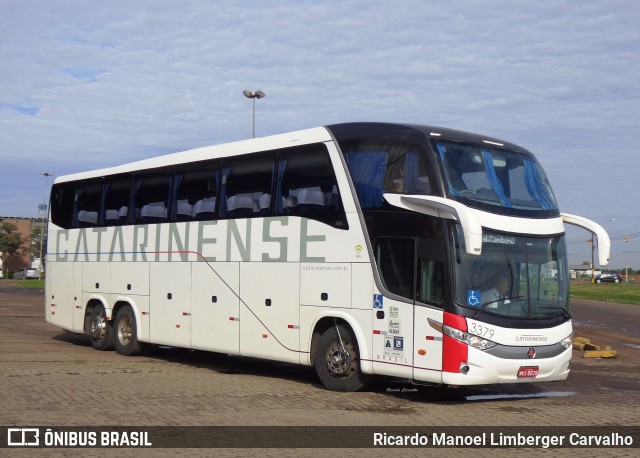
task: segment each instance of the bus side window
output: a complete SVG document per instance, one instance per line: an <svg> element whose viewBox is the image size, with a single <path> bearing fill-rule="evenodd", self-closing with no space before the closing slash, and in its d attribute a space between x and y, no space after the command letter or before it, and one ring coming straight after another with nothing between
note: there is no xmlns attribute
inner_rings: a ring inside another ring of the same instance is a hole
<svg viewBox="0 0 640 458"><path fill-rule="evenodd" d="M73 227L93 227L99 225L100 221L101 202L102 194L102 182L95 180L78 183L75 190Z"/></svg>
<svg viewBox="0 0 640 458"><path fill-rule="evenodd" d="M136 224L162 223L168 221L170 180L171 176L169 172L140 175L134 178L134 193L130 210L135 212L133 216Z"/></svg>
<svg viewBox="0 0 640 458"><path fill-rule="evenodd" d="M374 252L381 280L385 288L392 293L396 294L405 298L413 300L414 288L414 279L415 275L414 268L415 246L415 239L406 237L380 237L374 241Z"/></svg>
<svg viewBox="0 0 640 458"><path fill-rule="evenodd" d="M73 183L61 183L53 186L51 193L51 221L56 225L62 228L67 229L73 227L74 214L73 212L74 208L75 190Z"/></svg>
<svg viewBox="0 0 640 458"><path fill-rule="evenodd" d="M444 242L441 238L437 238L437 232L434 239L424 238L418 239L418 278L416 295L416 299L420 302L441 307L444 306L445 294L445 247Z"/></svg>
<svg viewBox="0 0 640 458"><path fill-rule="evenodd" d="M323 145L313 145L308 147L290 149L280 152L278 156L278 167L275 202L276 214L285 215L295 215L317 220L343 229L347 228L346 217L344 213L335 175L327 150Z"/></svg>
<svg viewBox="0 0 640 458"><path fill-rule="evenodd" d="M444 287L445 283L444 276L444 262L428 259L419 259L419 282L417 296L417 300L424 303L440 306L444 306Z"/></svg>
<svg viewBox="0 0 640 458"><path fill-rule="evenodd" d="M172 208L172 220L180 221L201 220L210 220L216 218L215 207L217 199L219 177L220 173L216 162L212 163L204 163L190 164L188 169L175 173L173 185Z"/></svg>
<svg viewBox="0 0 640 458"><path fill-rule="evenodd" d="M267 216L271 214L272 191L275 162L273 153L252 155L245 158L234 158L223 161L219 210L221 216L229 218L243 218L259 216Z"/></svg>
<svg viewBox="0 0 640 458"><path fill-rule="evenodd" d="M382 138L378 139L374 137L344 141L340 143L362 209L378 209L383 208L387 205L383 197L383 193L423 194L428 195L434 192L432 184L431 173L424 149L413 143Z"/></svg>
<svg viewBox="0 0 640 458"><path fill-rule="evenodd" d="M109 226L126 224L128 221L128 210L130 197L131 179L129 175L122 175L109 177L108 181L104 183L104 197L105 206L104 225Z"/></svg>

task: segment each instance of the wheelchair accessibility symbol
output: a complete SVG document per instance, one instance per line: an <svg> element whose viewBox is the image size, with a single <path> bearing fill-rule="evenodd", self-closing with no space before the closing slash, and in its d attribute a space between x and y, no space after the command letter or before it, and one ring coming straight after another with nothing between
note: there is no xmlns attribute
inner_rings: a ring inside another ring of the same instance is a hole
<svg viewBox="0 0 640 458"><path fill-rule="evenodd" d="M378 309L382 309L383 307L383 296L380 294L374 294L373 297L373 308Z"/></svg>
<svg viewBox="0 0 640 458"><path fill-rule="evenodd" d="M467 293L467 305L472 306L478 306L482 303L481 302L480 296L481 294L479 290L468 290Z"/></svg>

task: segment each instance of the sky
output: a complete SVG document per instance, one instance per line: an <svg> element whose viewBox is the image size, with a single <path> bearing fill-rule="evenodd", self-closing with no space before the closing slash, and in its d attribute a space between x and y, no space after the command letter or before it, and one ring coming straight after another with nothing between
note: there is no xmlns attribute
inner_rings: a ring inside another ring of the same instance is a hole
<svg viewBox="0 0 640 458"><path fill-rule="evenodd" d="M359 121L403 122L441 126L484 134L517 143L535 153L547 172L562 211L597 220L612 235L611 267L640 267L640 210L636 196L640 161L636 146L640 125L640 3L636 0L542 0L531 2L504 0L399 0L394 2L373 0L242 0L139 0L133 1L0 0L0 216L36 217L52 182L41 174L48 171L56 176L116 165L163 154L248 138L252 136L252 102L242 95L243 90L263 90L267 96L256 102L256 137L342 122ZM589 232L568 228L567 245L572 265L590 261Z"/></svg>

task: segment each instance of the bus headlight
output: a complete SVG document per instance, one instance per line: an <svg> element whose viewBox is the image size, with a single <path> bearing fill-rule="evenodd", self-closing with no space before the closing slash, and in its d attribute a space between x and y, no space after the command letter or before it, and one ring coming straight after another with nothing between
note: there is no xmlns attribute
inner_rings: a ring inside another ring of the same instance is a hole
<svg viewBox="0 0 640 458"><path fill-rule="evenodd" d="M567 349L571 348L572 347L572 343L573 333L572 334L564 339L560 342L563 347Z"/></svg>
<svg viewBox="0 0 640 458"><path fill-rule="evenodd" d="M496 343L480 337L472 335L469 335L468 340L468 345L469 345L480 350L486 350L495 347Z"/></svg>
<svg viewBox="0 0 640 458"><path fill-rule="evenodd" d="M484 351L494 347L496 343L478 336L467 333L446 325L442 325L442 332L447 335L453 338L474 348Z"/></svg>

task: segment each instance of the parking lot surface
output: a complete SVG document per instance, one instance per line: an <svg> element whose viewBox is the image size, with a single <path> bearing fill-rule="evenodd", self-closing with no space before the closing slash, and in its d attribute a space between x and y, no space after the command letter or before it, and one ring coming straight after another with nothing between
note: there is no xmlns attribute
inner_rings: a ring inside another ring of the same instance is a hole
<svg viewBox="0 0 640 458"><path fill-rule="evenodd" d="M335 393L324 389L312 368L182 349L161 348L153 355L130 357L93 350L85 337L62 331L44 322L44 292L13 286L12 282L0 281L0 425L7 426L221 426L463 426L471 428L479 426L640 426L640 336L576 326L577 333L590 334L619 350L617 360L583 359L579 351L574 351L571 375L567 381L557 383L454 388L415 386L399 380L380 380L367 391L355 393ZM10 455L67 456L62 450L6 450ZM393 450L367 449L368 456L387 456L392 453L412 456L426 453L415 449ZM254 456L256 449L223 449L216 452L224 456ZM301 451L264 449L259 453L264 456L297 456ZM81 456L102 456L116 454L117 450L71 450ZM602 456L633 456L632 450L606 449L596 452ZM594 452L587 449L557 450L575 456L591 456ZM358 456L362 449L328 450L345 456ZM170 450L136 450L137 456L153 456ZM430 455L452 455L465 450L430 450ZM496 456L490 449L474 450L476 456ZM202 448L179 453L194 456L207 454ZM501 456L517 455L518 450L500 450Z"/></svg>

